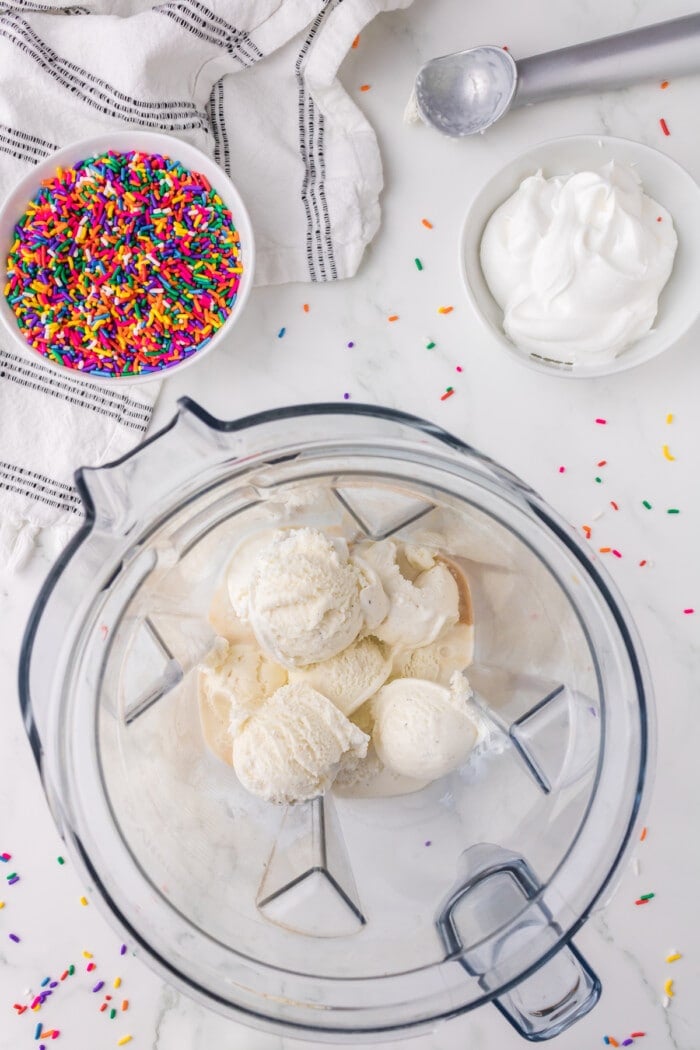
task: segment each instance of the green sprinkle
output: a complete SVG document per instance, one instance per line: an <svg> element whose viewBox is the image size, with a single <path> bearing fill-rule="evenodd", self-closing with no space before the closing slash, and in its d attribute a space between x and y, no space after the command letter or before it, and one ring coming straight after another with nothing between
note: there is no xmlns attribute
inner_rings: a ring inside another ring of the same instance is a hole
<svg viewBox="0 0 700 1050"><path fill-rule="evenodd" d="M109 1015L110 1019L114 1019L116 1016L116 1009L112 1008Z"/></svg>
<svg viewBox="0 0 700 1050"><path fill-rule="evenodd" d="M71 963L68 968L68 972L70 975L74 975L75 971L75 966Z"/></svg>
<svg viewBox="0 0 700 1050"><path fill-rule="evenodd" d="M64 858L62 856L58 856L57 859L57 863L58 861L59 865L63 865L65 862Z"/></svg>
<svg viewBox="0 0 700 1050"><path fill-rule="evenodd" d="M650 502L646 500L642 500L642 505L647 509L652 509L652 506Z"/></svg>
<svg viewBox="0 0 700 1050"><path fill-rule="evenodd" d="M600 476L596 476L594 479L596 483L602 483L602 479Z"/></svg>
<svg viewBox="0 0 700 1050"><path fill-rule="evenodd" d="M435 342L431 340L426 345L426 349L430 350L431 349L435 348L436 344Z"/></svg>
<svg viewBox="0 0 700 1050"><path fill-rule="evenodd" d="M418 271L422 271L423 269L423 265L420 259L418 258L414 258L415 265Z"/></svg>
<svg viewBox="0 0 700 1050"><path fill-rule="evenodd" d="M656 895L653 893L649 893L647 894L641 895L639 899L644 901L653 899Z"/></svg>
<svg viewBox="0 0 700 1050"><path fill-rule="evenodd" d="M677 508L671 508L667 510L668 515L669 514L679 514L680 510Z"/></svg>

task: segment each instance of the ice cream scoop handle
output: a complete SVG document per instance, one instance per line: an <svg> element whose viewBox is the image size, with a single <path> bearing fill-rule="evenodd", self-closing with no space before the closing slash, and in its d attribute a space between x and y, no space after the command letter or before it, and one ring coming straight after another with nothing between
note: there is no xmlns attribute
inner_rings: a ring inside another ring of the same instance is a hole
<svg viewBox="0 0 700 1050"><path fill-rule="evenodd" d="M700 71L700 13L680 18L523 59L517 62L518 80L513 106L521 106L553 98L614 89L645 80L664 79Z"/></svg>

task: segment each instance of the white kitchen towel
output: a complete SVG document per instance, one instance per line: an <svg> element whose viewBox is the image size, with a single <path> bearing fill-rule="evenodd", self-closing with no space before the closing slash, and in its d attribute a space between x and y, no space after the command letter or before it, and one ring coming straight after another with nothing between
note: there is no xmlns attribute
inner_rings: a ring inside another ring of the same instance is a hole
<svg viewBox="0 0 700 1050"><path fill-rule="evenodd" d="M352 276L378 224L382 171L375 133L337 80L337 70L357 34L380 11L409 5L411 0L137 0L95 0L70 7L27 0L0 0L0 197L33 165L54 149L86 136L130 126L166 130L210 153L234 179L248 205L256 235L257 257L256 283L267 284L297 280L326 281ZM16 566L25 558L41 528L69 531L80 523L81 504L72 484L77 466L106 463L137 443L148 427L158 384L127 388L87 385L0 345L0 564Z"/></svg>

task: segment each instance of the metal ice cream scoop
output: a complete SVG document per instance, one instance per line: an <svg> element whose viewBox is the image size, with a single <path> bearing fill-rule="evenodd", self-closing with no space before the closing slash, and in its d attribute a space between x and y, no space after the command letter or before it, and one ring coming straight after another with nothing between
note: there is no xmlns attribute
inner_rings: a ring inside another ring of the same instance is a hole
<svg viewBox="0 0 700 1050"><path fill-rule="evenodd" d="M416 102L422 118L444 134L459 137L484 131L515 106L522 106L558 97L615 89L643 80L675 76L700 71L700 13L515 61L509 52L498 46L484 45L431 60L419 70L415 84Z"/></svg>

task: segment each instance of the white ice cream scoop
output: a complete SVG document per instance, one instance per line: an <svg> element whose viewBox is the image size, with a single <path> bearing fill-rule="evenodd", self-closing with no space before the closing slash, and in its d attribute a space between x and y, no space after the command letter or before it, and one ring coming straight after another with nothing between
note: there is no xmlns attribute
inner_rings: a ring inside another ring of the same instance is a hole
<svg viewBox="0 0 700 1050"><path fill-rule="evenodd" d="M343 540L328 537L318 529L304 527L274 532L269 543L256 553L248 588L245 611L260 645L278 662L290 668L316 663L329 659L350 645L365 626L371 628L385 616L387 608L386 597L375 575L356 565L348 556L347 546Z"/></svg>
<svg viewBox="0 0 700 1050"><path fill-rule="evenodd" d="M386 647L374 637L365 637L355 642L345 650L326 661L301 668L291 670L289 676L290 682L302 682L312 687L332 701L346 716L350 716L385 683L392 669L392 661Z"/></svg>
<svg viewBox="0 0 700 1050"><path fill-rule="evenodd" d="M479 734L478 726L470 716L468 703L472 693L465 677L457 672L453 677L449 688L425 680L404 678L394 680L380 690L372 702L374 721L372 740L377 753L383 764L394 773L420 780L434 780L450 772L463 762L477 742Z"/></svg>
<svg viewBox="0 0 700 1050"><path fill-rule="evenodd" d="M233 766L244 788L267 801L278 803L292 803L311 799L328 790L344 761L365 756L369 740L368 736L345 717L331 701L303 682L284 686L275 692L243 726L233 742Z"/></svg>

